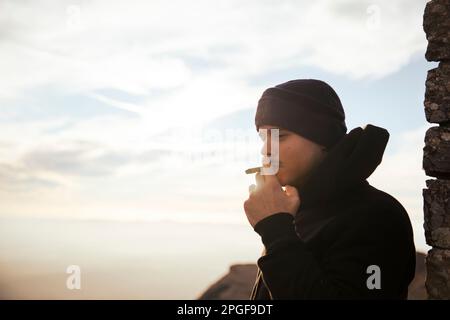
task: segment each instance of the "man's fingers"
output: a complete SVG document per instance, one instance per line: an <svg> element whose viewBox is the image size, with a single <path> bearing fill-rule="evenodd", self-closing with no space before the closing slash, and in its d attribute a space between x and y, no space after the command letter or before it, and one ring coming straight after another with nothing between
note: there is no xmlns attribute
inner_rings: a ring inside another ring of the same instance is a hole
<svg viewBox="0 0 450 320"><path fill-rule="evenodd" d="M265 184L269 184L278 189L281 189L281 185L276 175L261 175L260 173L256 173L255 177L258 188L259 187Z"/></svg>
<svg viewBox="0 0 450 320"><path fill-rule="evenodd" d="M259 172L257 173L256 173L255 177L256 183L258 186L262 186L264 183L264 176L262 176Z"/></svg>
<svg viewBox="0 0 450 320"><path fill-rule="evenodd" d="M265 183L269 183L273 185L277 188L281 188L281 185L276 175L264 175L264 179Z"/></svg>
<svg viewBox="0 0 450 320"><path fill-rule="evenodd" d="M255 184L251 184L249 187L249 193L251 193L256 190L256 185Z"/></svg>

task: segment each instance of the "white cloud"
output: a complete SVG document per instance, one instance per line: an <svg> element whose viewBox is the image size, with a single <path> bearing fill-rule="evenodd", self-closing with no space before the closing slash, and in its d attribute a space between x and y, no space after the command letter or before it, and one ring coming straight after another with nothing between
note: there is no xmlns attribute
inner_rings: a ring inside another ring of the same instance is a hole
<svg viewBox="0 0 450 320"><path fill-rule="evenodd" d="M172 171L157 172L151 158L160 146L154 135L173 126L197 127L216 117L247 107L254 107L264 87L251 84L250 80L284 69L296 70L304 66L315 67L354 79L383 77L401 68L418 52L424 51L426 43L422 28L422 17L425 0L375 1L205 1L72 1L5 1L0 2L0 103L5 106L19 104L24 97L45 87L66 94L93 98L100 103L135 113L138 117L111 114L79 119L48 115L48 119L4 122L1 126L0 161L2 176L23 186L28 183L33 194L2 193L2 212L36 212L77 215L81 212L127 212L131 208L143 214L164 209L173 210L234 212L240 215L242 195L246 193L246 177L241 176L241 169L231 167L199 179L205 172L205 168L197 168L184 176ZM383 179L378 180L401 197L406 205L417 211L417 186L423 184L419 173L412 174L406 169L416 170L417 163L408 158L413 153L417 159L417 144L385 159ZM372 5L378 6L380 23L368 26L373 16L366 10ZM0 119L14 118L17 114L10 108L0 111ZM195 192L186 198L184 181L192 181ZM125 161L119 165L103 155L123 155ZM172 192L179 195L178 206L164 191L170 187ZM87 172L113 172L92 178L82 174ZM75 147L81 142L96 148L87 150ZM125 97L109 95L108 88L123 93ZM47 189L48 181L57 184L53 189ZM215 201L200 204L205 196ZM223 196L219 199L213 197L212 192L218 192ZM26 105L18 112L27 113ZM138 102L128 98L139 96ZM69 123L63 130L54 130ZM244 189L235 189L239 183Z"/></svg>
<svg viewBox="0 0 450 320"><path fill-rule="evenodd" d="M53 1L31 2L4 1L0 15L0 25L4 27L1 37L0 64L3 74L8 74L0 83L3 97L30 87L51 83L73 90L87 91L104 87L116 88L135 94L144 94L152 89L180 87L194 79L186 58L193 57L209 64L209 70L225 72L228 81L266 73L277 69L307 65L355 78L384 76L397 70L408 62L411 56L425 48L426 42L421 25L425 0L385 1L263 1L194 1L110 1L99 0L91 2ZM380 20L376 27L369 27L374 18ZM369 9L378 7L376 17Z"/></svg>

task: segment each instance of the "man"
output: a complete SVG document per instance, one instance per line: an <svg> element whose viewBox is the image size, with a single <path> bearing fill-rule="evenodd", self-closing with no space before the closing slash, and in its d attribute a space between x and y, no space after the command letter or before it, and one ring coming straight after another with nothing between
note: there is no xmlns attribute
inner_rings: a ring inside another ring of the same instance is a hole
<svg viewBox="0 0 450 320"><path fill-rule="evenodd" d="M279 129L279 169L275 175L256 174L256 184L249 187L249 197L244 204L244 210L251 225L260 236L264 245L263 255L257 260L258 274L250 299L254 300L267 299L407 299L408 286L415 274L415 249L411 224L405 208L392 196L371 186L366 180L380 163L389 137L387 130L369 124L363 128L357 127L346 134L345 114L338 95L329 85L322 81L310 79L291 80L266 90L258 103L255 119L256 129ZM264 142L269 160L271 155L270 130Z"/></svg>

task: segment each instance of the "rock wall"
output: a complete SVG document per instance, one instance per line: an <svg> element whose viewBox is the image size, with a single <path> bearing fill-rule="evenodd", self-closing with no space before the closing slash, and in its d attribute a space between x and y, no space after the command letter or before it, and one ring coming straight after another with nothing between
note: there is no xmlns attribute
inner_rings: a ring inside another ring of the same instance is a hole
<svg viewBox="0 0 450 320"><path fill-rule="evenodd" d="M424 225L426 240L432 248L428 253L426 260L427 273L426 286L429 299L450 299L450 193L449 189L450 183L450 0L433 0L427 3L424 14L423 26L428 42L428 46L425 56L428 61L436 61L440 63L437 68L429 70L425 84L426 88L424 106L427 121L436 125L428 129L425 136L425 145L423 149L423 168L428 176L436 178L427 180L426 184L427 188L423 189L424 211Z"/></svg>

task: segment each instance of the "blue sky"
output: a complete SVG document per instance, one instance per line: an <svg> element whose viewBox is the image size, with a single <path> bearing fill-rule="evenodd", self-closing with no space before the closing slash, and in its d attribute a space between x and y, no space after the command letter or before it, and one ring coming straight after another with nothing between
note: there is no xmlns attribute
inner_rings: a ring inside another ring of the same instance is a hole
<svg viewBox="0 0 450 320"><path fill-rule="evenodd" d="M426 1L361 1L353 0L331 1L133 1L0 1L0 129L0 216L135 220L146 219L247 223L242 208L250 179L242 174L243 170L259 161L259 146L252 122L256 104L264 88L295 78L315 78L324 80L335 88L345 108L348 129L369 123L387 128L391 135L384 162L371 178L372 184L393 194L408 209L421 242L421 189L426 178L421 168L423 136L427 126L423 110L424 86L427 70L436 66L424 60L426 41L422 28L422 15ZM220 158L210 161L204 150L224 150L234 143L234 153L245 152L230 160ZM227 129L243 130L251 136L249 141L215 139ZM192 134L200 130L200 137Z"/></svg>

